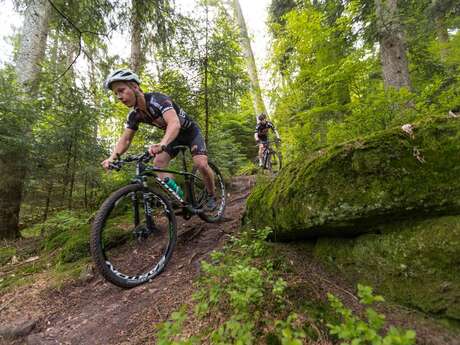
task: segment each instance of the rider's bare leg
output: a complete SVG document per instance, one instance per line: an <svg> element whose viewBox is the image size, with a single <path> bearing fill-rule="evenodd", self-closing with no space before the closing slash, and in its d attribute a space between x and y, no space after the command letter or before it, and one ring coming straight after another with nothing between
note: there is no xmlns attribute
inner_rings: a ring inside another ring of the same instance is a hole
<svg viewBox="0 0 460 345"><path fill-rule="evenodd" d="M193 155L193 160L194 164L200 172L203 177L205 185L209 195L214 195L215 188L214 179L214 174L211 168L209 167L208 162L208 157L205 155L195 155L194 157Z"/></svg>
<svg viewBox="0 0 460 345"><path fill-rule="evenodd" d="M162 152L158 154L155 157L153 162L155 167L161 168L163 169L167 168L171 159L171 158L167 152ZM158 176L163 179L166 177L172 178L173 180L174 176L172 174L166 173L158 173Z"/></svg>
<svg viewBox="0 0 460 345"><path fill-rule="evenodd" d="M263 161L263 152L264 146L261 142L259 145L259 164L261 167L263 163L262 159Z"/></svg>

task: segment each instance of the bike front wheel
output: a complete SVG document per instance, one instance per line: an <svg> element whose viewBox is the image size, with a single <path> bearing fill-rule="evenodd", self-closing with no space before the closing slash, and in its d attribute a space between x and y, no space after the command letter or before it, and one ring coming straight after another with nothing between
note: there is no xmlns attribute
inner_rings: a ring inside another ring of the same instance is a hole
<svg viewBox="0 0 460 345"><path fill-rule="evenodd" d="M151 280L162 272L171 257L177 238L175 216L170 203L164 196L139 184L132 184L119 189L110 195L102 205L95 217L91 230L90 247L92 256L96 266L105 279L118 286L125 288L131 288Z"/></svg>
<svg viewBox="0 0 460 345"><path fill-rule="evenodd" d="M209 223L214 223L220 221L223 217L226 205L226 193L224 180L218 168L213 163L209 162L209 167L211 168L213 177L214 193L216 200L215 208L211 209L207 208L208 192L204 183L204 179L200 171L195 166L192 171L191 186L193 204L195 208L204 210L198 214L200 218Z"/></svg>
<svg viewBox="0 0 460 345"><path fill-rule="evenodd" d="M276 174L281 170L282 166L282 161L281 154L275 151L272 151L268 153L266 161L266 167L271 173Z"/></svg>

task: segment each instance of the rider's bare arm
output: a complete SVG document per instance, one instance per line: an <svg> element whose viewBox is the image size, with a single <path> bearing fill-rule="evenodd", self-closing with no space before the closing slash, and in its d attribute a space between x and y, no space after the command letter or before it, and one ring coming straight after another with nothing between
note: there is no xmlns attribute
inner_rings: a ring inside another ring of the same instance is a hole
<svg viewBox="0 0 460 345"><path fill-rule="evenodd" d="M119 156L126 152L129 147L134 136L136 131L128 128L125 128L124 132L123 133L119 139L115 147L115 148L109 158L105 160L101 163L104 168L104 169L108 170L111 162L115 161L118 157Z"/></svg>
<svg viewBox="0 0 460 345"><path fill-rule="evenodd" d="M180 122L177 114L175 110L174 109L170 109L163 114L163 118L166 123L166 128L165 133L159 145L167 145L171 142L178 136L180 129Z"/></svg>
<svg viewBox="0 0 460 345"><path fill-rule="evenodd" d="M277 139L280 140L280 136L278 132L274 126L270 128L273 130L271 131L273 131Z"/></svg>
<svg viewBox="0 0 460 345"><path fill-rule="evenodd" d="M120 155L121 155L127 151L135 135L136 131L133 130L126 127L123 133L119 139L109 159L114 160Z"/></svg>

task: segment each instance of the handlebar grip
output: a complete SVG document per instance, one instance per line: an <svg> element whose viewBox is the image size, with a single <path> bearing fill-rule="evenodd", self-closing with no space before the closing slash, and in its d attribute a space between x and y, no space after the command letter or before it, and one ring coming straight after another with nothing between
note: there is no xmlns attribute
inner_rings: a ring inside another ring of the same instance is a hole
<svg viewBox="0 0 460 345"><path fill-rule="evenodd" d="M145 163L149 162L150 160L154 158L154 156L150 155L149 151L147 151L141 156L141 160Z"/></svg>
<svg viewBox="0 0 460 345"><path fill-rule="evenodd" d="M110 163L109 166L109 170L114 170L119 171L121 169L121 165L116 163Z"/></svg>

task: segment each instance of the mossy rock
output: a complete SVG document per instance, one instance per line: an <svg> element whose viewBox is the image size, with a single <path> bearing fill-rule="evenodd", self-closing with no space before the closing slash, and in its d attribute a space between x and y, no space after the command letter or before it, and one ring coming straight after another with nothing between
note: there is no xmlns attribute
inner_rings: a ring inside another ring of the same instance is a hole
<svg viewBox="0 0 460 345"><path fill-rule="evenodd" d="M289 240L331 235L354 235L367 232L375 225L393 220L460 213L460 121L455 119L436 117L414 124L414 137L410 136L399 128L387 130L368 137L321 150L309 158L292 162L284 168L274 180L269 180L257 184L247 202L246 217L256 227L272 226L274 240Z"/></svg>
<svg viewBox="0 0 460 345"><path fill-rule="evenodd" d="M322 238L318 240L314 251L315 255L328 265L340 271L353 283L360 282L373 286L381 293L398 303L414 307L424 312L448 319L460 321L460 216L446 216L432 219L405 221L388 225L382 225L378 227L379 233L362 235L356 238Z"/></svg>

